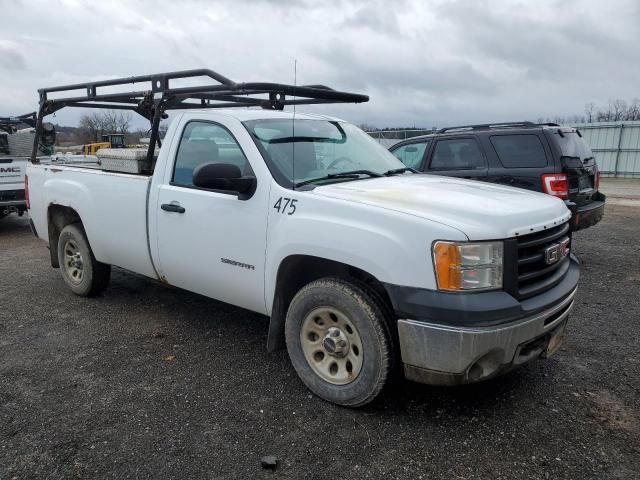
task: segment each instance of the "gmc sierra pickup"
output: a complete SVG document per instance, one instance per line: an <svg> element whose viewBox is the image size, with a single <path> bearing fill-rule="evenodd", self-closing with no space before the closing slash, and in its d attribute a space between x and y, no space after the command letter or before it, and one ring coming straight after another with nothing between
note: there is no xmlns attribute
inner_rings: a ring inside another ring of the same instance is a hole
<svg viewBox="0 0 640 480"><path fill-rule="evenodd" d="M0 117L0 219L14 212L22 216L26 210L26 204L24 187L25 183L24 176L35 137L35 112L28 114L12 117ZM55 130L53 125L48 124L43 127L44 133L41 137L38 147L38 155L50 155L55 139ZM31 128L19 128L27 126Z"/></svg>
<svg viewBox="0 0 640 480"><path fill-rule="evenodd" d="M433 384L455 384L484 380L530 360L550 355L560 346L580 275L577 259L571 254L570 212L561 200L542 193L458 179L416 174L354 125L332 117L279 111L286 106L308 103L361 102L369 98L316 85L304 87L262 83L236 83L208 70L139 77L40 90L39 120L65 105L130 105L152 121L150 150L140 157L133 150L105 151L99 165L30 164L27 171L29 209L35 234L49 244L52 266L60 269L64 281L76 295L93 296L107 288L112 265L269 316L269 350L286 345L293 367L309 389L326 400L351 407L372 402L400 365L408 379ZM169 82L198 73L218 81L213 87L172 87ZM151 82L150 91L100 95L99 88L129 83ZM175 115L157 156L157 127L166 110L195 108ZM81 90L86 96L48 100L49 91ZM209 108L254 105L263 109L209 110Z"/></svg>

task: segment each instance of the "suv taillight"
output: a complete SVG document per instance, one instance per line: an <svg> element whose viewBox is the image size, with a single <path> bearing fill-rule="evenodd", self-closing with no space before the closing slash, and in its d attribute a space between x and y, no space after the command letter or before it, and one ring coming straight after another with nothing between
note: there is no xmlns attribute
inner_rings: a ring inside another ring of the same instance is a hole
<svg viewBox="0 0 640 480"><path fill-rule="evenodd" d="M546 174L541 176L543 189L545 193L555 196L562 199L568 199L568 182L566 174Z"/></svg>
<svg viewBox="0 0 640 480"><path fill-rule="evenodd" d="M600 171L598 167L596 165L595 180L595 190L598 191L599 191L600 181Z"/></svg>
<svg viewBox="0 0 640 480"><path fill-rule="evenodd" d="M27 174L26 176L25 174L25 197L26 205L27 209L31 209L30 208L29 189L28 178Z"/></svg>

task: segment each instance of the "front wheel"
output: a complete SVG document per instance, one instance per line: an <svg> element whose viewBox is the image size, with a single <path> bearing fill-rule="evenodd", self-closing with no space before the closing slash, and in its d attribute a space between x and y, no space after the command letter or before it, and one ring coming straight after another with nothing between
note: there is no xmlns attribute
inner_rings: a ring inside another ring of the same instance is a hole
<svg viewBox="0 0 640 480"><path fill-rule="evenodd" d="M321 398L340 405L354 407L361 406L373 401L383 388L391 375L394 351L387 310L376 295L356 283L337 278L323 278L307 285L298 292L292 301L287 313L285 331L288 352L292 363L299 376L308 388Z"/></svg>
<svg viewBox="0 0 640 480"><path fill-rule="evenodd" d="M78 223L65 226L60 234L58 242L58 259L63 279L69 288L76 294L80 296L94 296L102 292L107 286L109 282L111 269L109 265L97 261L94 256L82 227Z"/></svg>

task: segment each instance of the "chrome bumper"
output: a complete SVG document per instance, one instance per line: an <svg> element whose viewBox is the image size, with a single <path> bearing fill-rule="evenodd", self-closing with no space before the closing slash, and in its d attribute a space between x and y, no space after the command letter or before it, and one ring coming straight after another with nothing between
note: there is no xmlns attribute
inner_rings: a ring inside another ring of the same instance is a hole
<svg viewBox="0 0 640 480"><path fill-rule="evenodd" d="M6 201L0 201L0 207L21 206L26 206L26 200L10 200Z"/></svg>
<svg viewBox="0 0 640 480"><path fill-rule="evenodd" d="M455 327L404 319L397 320L402 359L406 377L417 382L433 384L450 384L469 383L486 379L505 371L514 366L544 355L561 341L567 319L572 307L576 289L560 303L538 314L509 323L488 327L469 328Z"/></svg>

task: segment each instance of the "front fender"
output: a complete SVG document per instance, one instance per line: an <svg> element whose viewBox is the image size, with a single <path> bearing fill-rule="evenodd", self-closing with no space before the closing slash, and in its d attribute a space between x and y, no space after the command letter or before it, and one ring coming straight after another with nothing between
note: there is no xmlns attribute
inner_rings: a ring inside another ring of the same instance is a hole
<svg viewBox="0 0 640 480"><path fill-rule="evenodd" d="M269 215L268 242L265 270L265 301L268 312L272 311L279 266L290 255L306 255L334 261L357 268L371 275L381 282L423 288L436 288L430 249L434 239L466 240L462 232L442 224L404 213L342 200L316 196L311 192L294 192L297 207L294 214L282 214L271 208ZM281 193L276 191L275 200Z"/></svg>

